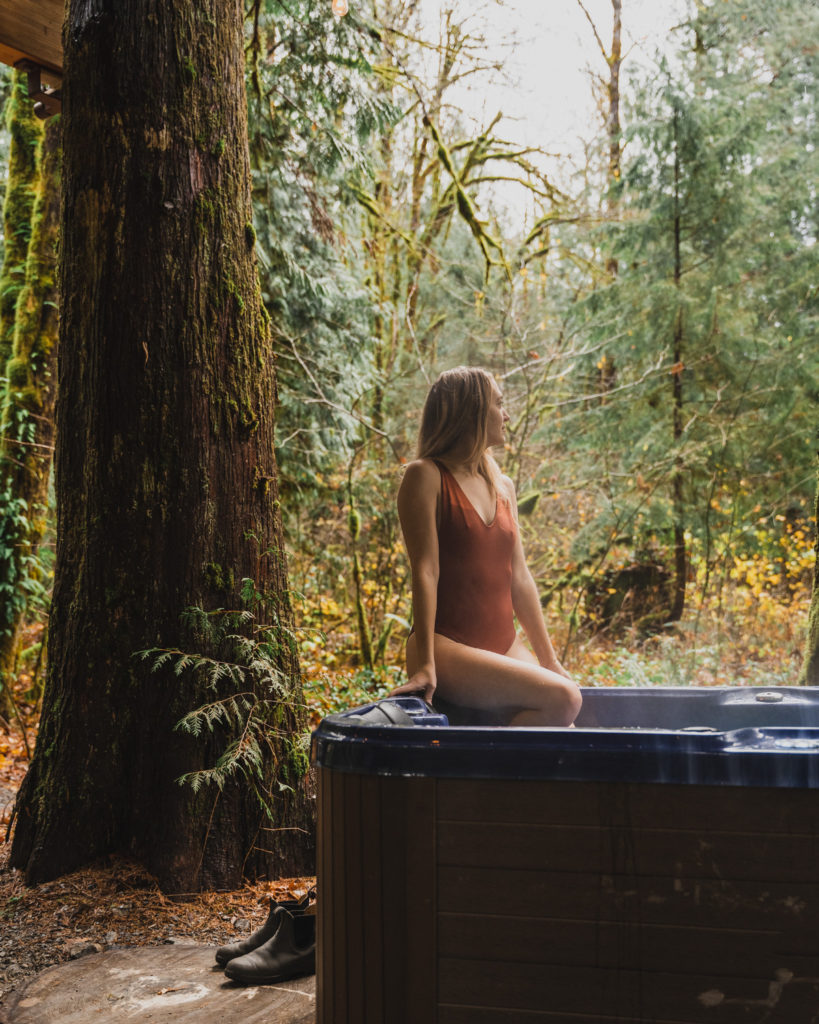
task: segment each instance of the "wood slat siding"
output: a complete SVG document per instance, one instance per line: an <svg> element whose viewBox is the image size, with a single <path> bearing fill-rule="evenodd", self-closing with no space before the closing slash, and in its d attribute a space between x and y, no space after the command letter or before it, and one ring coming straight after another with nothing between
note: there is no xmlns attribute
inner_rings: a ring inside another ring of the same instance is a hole
<svg viewBox="0 0 819 1024"><path fill-rule="evenodd" d="M539 1006L553 1018L571 1024L576 1018L592 1020L633 1020L648 1024L669 1020L682 1024L709 1024L714 1021L727 1024L814 1024L819 1003L819 983L816 977L796 979L772 992L770 982L722 976L722 989L715 987L713 977L630 971L604 971L591 968L571 969L529 965L507 964L492 973L471 970L469 961L441 960L439 980L441 1004L454 1003L453 1010L473 1006L505 1012ZM441 1013L438 1024L445 1024L448 1015ZM474 1021L474 1013L465 1018Z"/></svg>
<svg viewBox="0 0 819 1024"><path fill-rule="evenodd" d="M616 922L624 919L639 921L644 926L672 923L676 926L712 929L767 931L772 920L781 922L790 936L819 918L819 884L764 883L751 880L739 881L648 875L635 879L626 874L560 873L465 868L451 866L438 868L439 913L471 913L478 905L488 914L527 916L536 911L557 920Z"/></svg>
<svg viewBox="0 0 819 1024"><path fill-rule="evenodd" d="M12 65L25 57L56 72L62 69L62 30L65 6L64 0L0 0L0 62Z"/></svg>
<svg viewBox="0 0 819 1024"><path fill-rule="evenodd" d="M325 934L325 929L329 929L334 916L333 901L335 886L328 884L332 838L332 803L331 799L332 775L319 769L316 774L317 786L317 848L316 855L317 889L319 880L323 891L317 902L317 948L316 981L317 1020L326 1019L326 1006L332 1003L334 996L334 987L332 981L332 958L326 954L331 942L329 934Z"/></svg>
<svg viewBox="0 0 819 1024"><path fill-rule="evenodd" d="M815 791L766 788L609 783L482 780L447 780L437 796L440 820L468 822L490 820L500 822L532 824L603 825L610 819L628 824L634 828L671 827L678 831L717 832L791 833L815 836L819 831L819 801ZM560 786L566 798L556 800L546 787Z"/></svg>
<svg viewBox="0 0 819 1024"><path fill-rule="evenodd" d="M562 1011L536 1011L488 1009L480 1007L456 1007L442 1006L439 1011L438 1024L647 1024L648 1017L624 1016L615 1012L602 1014L569 1013ZM815 983L809 985L794 983L782 997L778 1006L764 1009L762 1017L752 1007L749 1012L742 1008L730 1019L738 1023L761 1019L767 1024L813 1024L819 991ZM687 1018L675 1017L671 1018L651 1018L651 1024L689 1024Z"/></svg>
<svg viewBox="0 0 819 1024"><path fill-rule="evenodd" d="M435 784L434 780L384 778L336 773L319 768L318 904L317 1023L327 1024L436 1024L435 867Z"/></svg>
<svg viewBox="0 0 819 1024"><path fill-rule="evenodd" d="M384 1019L384 994L383 989L384 967L384 953L383 930L385 925L381 900L376 897L382 890L382 847L380 831L377 836L366 835L362 847L362 877L364 885L361 908L363 927L362 943L366 942L365 952L367 969L364 985L364 1012L361 1020L367 1022ZM364 777L361 782L362 816L365 823L379 820L379 813L381 797L381 780L371 777Z"/></svg>
<svg viewBox="0 0 819 1024"><path fill-rule="evenodd" d="M456 1007L442 1006L439 1011L439 1024L644 1024L644 1020L632 1017L588 1015L584 1014L567 1014L562 1011L557 1012L543 1011L523 1011L488 1009L477 1007ZM685 1020L657 1020L651 1024L686 1024Z"/></svg>
<svg viewBox="0 0 819 1024"><path fill-rule="evenodd" d="M319 929L318 1024L739 1024L814 1024L819 1018L819 796L809 791L659 785L400 779L347 775L319 770Z"/></svg>
<svg viewBox="0 0 819 1024"><path fill-rule="evenodd" d="M492 947L504 950L504 959L523 964L539 964L546 958L554 964L575 967L589 966L618 969L623 967L662 972L672 962L677 970L687 973L707 973L713 962L713 946L718 943L722 946L721 968L732 975L770 978L780 964L780 956L770 953L775 932L750 932L719 929L680 928L675 925L649 926L643 924L638 928L627 922L576 921L535 917L508 917L474 914L440 915L438 945L440 956L456 959L485 959L485 949ZM817 939L813 938L803 960L817 957Z"/></svg>
<svg viewBox="0 0 819 1024"><path fill-rule="evenodd" d="M515 825L509 824L441 822L439 826L439 855L441 864L524 870L546 870L561 873L575 871L600 875L627 872L639 877L651 873L700 878L718 878L724 880L760 879L797 883L815 878L817 847L814 837L797 835L779 836L744 833L703 833L621 827Z"/></svg>
<svg viewBox="0 0 819 1024"><path fill-rule="evenodd" d="M600 1022L763 1024L812 1024L819 1009L819 800L811 791L662 785L441 780L438 787L438 955L439 1024L533 1024L537 1021Z"/></svg>

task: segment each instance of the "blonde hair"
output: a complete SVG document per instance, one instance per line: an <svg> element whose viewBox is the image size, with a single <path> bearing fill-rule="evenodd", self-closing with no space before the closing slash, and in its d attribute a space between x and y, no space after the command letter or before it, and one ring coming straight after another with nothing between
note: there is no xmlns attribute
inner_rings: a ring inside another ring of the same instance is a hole
<svg viewBox="0 0 819 1024"><path fill-rule="evenodd" d="M487 449L487 423L489 410L495 393L493 376L482 368L461 366L442 372L430 389L424 404L418 438L417 457L440 461L449 467L454 449L459 449L459 457L463 458L465 448L466 460L477 464L478 471L486 480L493 492L504 497L499 466ZM466 448L467 441L471 441L471 449Z"/></svg>

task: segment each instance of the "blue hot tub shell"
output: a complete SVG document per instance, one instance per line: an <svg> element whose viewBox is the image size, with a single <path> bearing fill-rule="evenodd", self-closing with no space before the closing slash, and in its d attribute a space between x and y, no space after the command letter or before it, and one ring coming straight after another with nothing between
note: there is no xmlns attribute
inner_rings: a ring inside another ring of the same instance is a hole
<svg viewBox="0 0 819 1024"><path fill-rule="evenodd" d="M584 705L573 729L516 729L485 726L449 726L445 715L429 711L419 698L403 698L390 702L405 710L413 725L399 726L367 722L365 717L374 704L325 719L313 738L315 762L332 770L421 777L551 779L586 781L616 779L633 782L818 787L819 779L819 691L815 688L657 688L583 689Z"/></svg>
<svg viewBox="0 0 819 1024"><path fill-rule="evenodd" d="M819 793L819 691L811 688L585 688L583 709L574 729L511 729L449 723L411 697L398 701L402 724L380 724L373 706L325 719L313 737L319 784L319 1024L532 1024L536 1022L742 1022L809 1024L819 1015Z"/></svg>

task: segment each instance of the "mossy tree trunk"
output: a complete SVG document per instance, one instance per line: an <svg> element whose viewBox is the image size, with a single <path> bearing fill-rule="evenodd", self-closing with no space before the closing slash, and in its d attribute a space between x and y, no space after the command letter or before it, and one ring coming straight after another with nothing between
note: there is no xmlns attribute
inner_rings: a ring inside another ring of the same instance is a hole
<svg viewBox="0 0 819 1024"><path fill-rule="evenodd" d="M4 376L7 362L11 354L17 298L24 282L33 207L38 174L38 150L42 136L42 123L34 114L32 102L28 94L27 77L23 72L15 71L12 77L12 87L6 111L6 121L10 137L8 175L3 210L4 252L2 273L0 273L0 376Z"/></svg>
<svg viewBox="0 0 819 1024"><path fill-rule="evenodd" d="M0 414L0 677L7 685L13 673L18 632L26 610L28 589L41 572L36 555L45 530L54 435L54 414L58 325L58 296L56 282L57 247L59 228L61 164L61 127L59 117L53 117L47 124L39 155L39 177L32 215L24 284L16 302L12 351L6 367L8 382Z"/></svg>
<svg viewBox="0 0 819 1024"><path fill-rule="evenodd" d="M6 109L6 123L10 137L8 170L3 209L4 254L0 283L0 379L0 410L6 400L9 363L12 352L17 301L24 284L36 185L38 180L38 155L42 132L42 122L35 117L25 74L16 70L12 76L11 90ZM2 439L0 454L0 645L8 650L0 660L0 709L11 712L11 668L16 631L14 627L23 599L18 571L17 527L23 519L19 502L15 500L9 472L9 459L14 456Z"/></svg>
<svg viewBox="0 0 819 1024"><path fill-rule="evenodd" d="M312 809L297 776L300 763L287 738L277 742L266 779L276 794L275 821L265 820L251 786L237 782L197 792L174 781L183 773L212 765L224 738L193 738L171 730L183 714L215 698L196 675L152 673L133 653L153 646L190 648L179 615L190 606L237 608L242 577L270 596L269 614L289 621L273 441L275 382L268 325L259 291L251 220L241 0L177 0L173 3L69 0L65 33L63 214L61 232L61 322L56 464L58 535L44 708L35 757L18 798L11 861L33 882L55 876L108 851L123 850L138 856L168 890L234 886L246 874L307 872L312 858ZM292 705L279 722L291 737L303 727L297 669L284 654Z"/></svg>

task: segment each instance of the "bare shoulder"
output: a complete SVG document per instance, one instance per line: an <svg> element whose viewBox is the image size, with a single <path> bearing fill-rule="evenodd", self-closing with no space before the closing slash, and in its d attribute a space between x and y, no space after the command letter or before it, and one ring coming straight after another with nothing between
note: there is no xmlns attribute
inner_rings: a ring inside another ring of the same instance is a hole
<svg viewBox="0 0 819 1024"><path fill-rule="evenodd" d="M440 472L434 462L429 459L417 459L407 464L402 477L401 490L412 489L427 490L431 489L437 491L440 485Z"/></svg>
<svg viewBox="0 0 819 1024"><path fill-rule="evenodd" d="M399 508L429 503L435 504L440 490L440 473L435 463L428 459L418 459L409 463L405 468L398 494Z"/></svg>
<svg viewBox="0 0 819 1024"><path fill-rule="evenodd" d="M510 477L501 474L501 482L502 494L512 503L513 507L516 505L516 493L514 484Z"/></svg>

